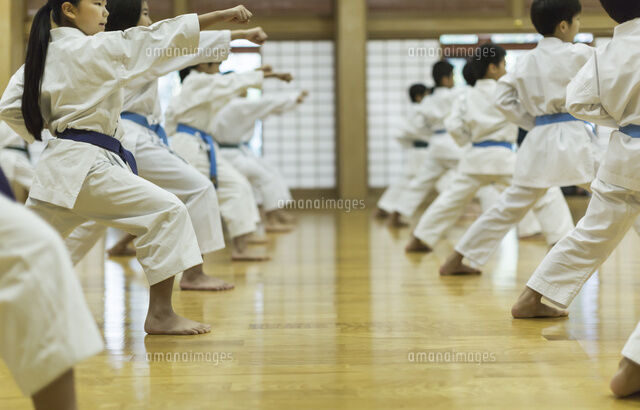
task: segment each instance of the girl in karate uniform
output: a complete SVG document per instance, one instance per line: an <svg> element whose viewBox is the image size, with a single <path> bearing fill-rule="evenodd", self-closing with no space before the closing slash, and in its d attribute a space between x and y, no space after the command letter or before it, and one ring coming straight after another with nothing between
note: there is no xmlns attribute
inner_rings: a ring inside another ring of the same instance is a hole
<svg viewBox="0 0 640 410"><path fill-rule="evenodd" d="M99 331L86 303L67 251L59 235L39 217L21 205L14 202L8 182L0 168L0 355L23 393L32 398L35 409L76 409L73 366L103 350L104 345Z"/></svg>
<svg viewBox="0 0 640 410"><path fill-rule="evenodd" d="M154 77L148 79L143 76L126 88L124 98L124 111L121 116L121 125L125 135L123 143L135 156L140 176L174 194L185 203L195 230L201 253L206 254L225 248L217 196L212 182L175 154L169 149L166 134L161 124L163 119L158 94L158 79ZM248 39L261 43L266 36L260 27L252 30L230 31L202 31L197 53L183 56L169 63L177 70L216 57L221 61L227 58L231 39ZM110 13L106 31L126 30L136 25L148 27L152 24L147 2L140 0L111 0L106 4ZM93 246L95 239L103 237L105 228L92 222L92 229L84 225L74 231L67 240L74 262L78 262ZM204 275L200 265L198 270L190 269L183 274L180 285L184 290L225 290L233 287L220 280ZM108 252L113 256L130 256L128 246L136 237L128 235ZM91 232L96 228L101 232Z"/></svg>
<svg viewBox="0 0 640 410"><path fill-rule="evenodd" d="M263 207L268 215L277 212L284 212L284 208L292 201L291 193L282 175L276 169L254 154L245 145L252 138L256 120L265 120L270 115L282 114L293 109L303 103L308 94L306 91L296 95L264 96L260 99L236 98L220 110L213 123L213 134L220 147L221 156L225 158L241 173L250 181L259 194L263 201Z"/></svg>
<svg viewBox="0 0 640 410"><path fill-rule="evenodd" d="M181 92L173 98L167 110L167 128L170 133L174 132L171 143L175 151L204 175L212 179L217 184L222 217L225 222L234 246L233 259L242 260L241 254L246 252L250 236L256 231L260 218L252 188L248 180L225 159L217 153L218 149L214 141L212 124L220 110L234 98L240 95L249 88L261 88L264 78L277 78L290 81L291 75L266 72L262 69L245 73L235 73L227 75L219 75L219 64L206 63L180 71L183 80ZM284 229L281 225L266 226L268 231L280 231Z"/></svg>
<svg viewBox="0 0 640 410"><path fill-rule="evenodd" d="M209 332L210 326L181 317L173 311L171 299L174 275L202 264L202 258L194 230L186 207L176 196L135 175L137 169L134 156L122 146L123 133L118 120L123 107L123 89L138 78L149 75L159 76L167 73L168 65L181 50L195 50L199 44L201 27L220 21L247 21L252 15L243 7L200 15L187 15L160 22L148 27L136 27L124 32L104 33L109 13L106 8L106 1L76 0L72 1L50 0L36 14L32 28L25 66L14 75L0 102L0 117L28 142L41 138L42 129L46 126L56 138L49 142L36 168L36 173L27 205L50 223L65 238L78 226L89 220L124 230L136 237L137 256L151 285L150 297L145 329L149 334L199 334ZM58 26L52 29L51 20Z"/></svg>

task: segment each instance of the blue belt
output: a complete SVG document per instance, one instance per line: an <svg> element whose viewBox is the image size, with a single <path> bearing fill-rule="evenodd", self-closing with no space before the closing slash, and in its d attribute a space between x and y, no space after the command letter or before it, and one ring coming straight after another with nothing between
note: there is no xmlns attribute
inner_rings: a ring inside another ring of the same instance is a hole
<svg viewBox="0 0 640 410"><path fill-rule="evenodd" d="M633 138L640 138L640 126L638 125L631 124L624 127L619 127L619 131Z"/></svg>
<svg viewBox="0 0 640 410"><path fill-rule="evenodd" d="M428 148L429 146L429 144L427 142L419 140L415 140L414 142L413 140L413 147L416 148Z"/></svg>
<svg viewBox="0 0 640 410"><path fill-rule="evenodd" d="M123 147L119 140L108 135L92 131L85 130L67 129L62 133L57 135L58 138L68 140L87 143L101 148L111 152L119 156L130 167L134 174L138 174L137 166L134 155Z"/></svg>
<svg viewBox="0 0 640 410"><path fill-rule="evenodd" d="M498 141L489 140L485 141L479 142L471 144L474 147L482 148L493 147L503 147L508 149L513 150L513 144L505 141Z"/></svg>
<svg viewBox="0 0 640 410"><path fill-rule="evenodd" d="M439 135L448 133L446 129L438 129L440 130L436 130L435 129L434 134Z"/></svg>
<svg viewBox="0 0 640 410"><path fill-rule="evenodd" d="M9 182L6 177L2 170L2 168L0 168L0 194L2 194L8 198L15 201L15 198Z"/></svg>
<svg viewBox="0 0 640 410"><path fill-rule="evenodd" d="M142 115L132 112L121 112L121 118L131 121L150 130L158 135L164 143L164 144L168 146L168 138L165 130L161 124L157 124L153 125L149 124L147 118Z"/></svg>
<svg viewBox="0 0 640 410"><path fill-rule="evenodd" d="M579 121L586 122L576 118L572 115L568 113L560 113L556 114L552 114L539 116L535 118L535 126L541 126L564 122Z"/></svg>
<svg viewBox="0 0 640 410"><path fill-rule="evenodd" d="M213 137L205 132L195 128L188 126L184 124L178 124L177 128L177 132L190 134L198 137L208 144L209 148L210 168L210 176L217 184L217 166L215 146L213 141Z"/></svg>

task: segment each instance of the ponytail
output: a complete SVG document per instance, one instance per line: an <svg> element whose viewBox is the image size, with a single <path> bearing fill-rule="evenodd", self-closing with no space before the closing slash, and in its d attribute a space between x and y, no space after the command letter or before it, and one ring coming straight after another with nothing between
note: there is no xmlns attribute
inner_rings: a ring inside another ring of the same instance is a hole
<svg viewBox="0 0 640 410"><path fill-rule="evenodd" d="M61 7L65 0L48 0L46 5L39 9L33 20L27 49L24 73L24 89L22 99L22 113L25 123L27 129L37 140L41 141L41 134L44 127L44 121L40 105L41 86L44 72L47 53L50 40L51 20L60 26L62 23L62 16ZM66 0L77 6L78 0Z"/></svg>

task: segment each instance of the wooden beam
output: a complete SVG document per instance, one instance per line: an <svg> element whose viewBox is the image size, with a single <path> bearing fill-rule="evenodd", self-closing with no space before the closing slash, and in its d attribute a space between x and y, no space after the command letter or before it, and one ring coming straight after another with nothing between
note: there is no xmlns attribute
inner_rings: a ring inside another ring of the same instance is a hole
<svg viewBox="0 0 640 410"><path fill-rule="evenodd" d="M369 19L369 37L376 39L405 38L436 38L445 33L456 34L471 33L475 34L486 33L505 33L536 32L528 17L522 19L521 24L512 17L490 17L483 19L465 17L461 18L417 17L394 17L374 16ZM615 22L604 14L588 14L581 17L582 22L581 27L581 32L591 32L598 36L612 35Z"/></svg>
<svg viewBox="0 0 640 410"><path fill-rule="evenodd" d="M209 28L212 30L230 28L243 29L260 26L264 29L269 36L269 40L322 40L333 39L335 34L335 25L333 19L322 17L256 17L251 20L249 26L214 25Z"/></svg>
<svg viewBox="0 0 640 410"><path fill-rule="evenodd" d="M24 0L0 0L0 92L4 91L11 77L24 61L24 52L25 42L24 37L24 24L26 12L25 4Z"/></svg>
<svg viewBox="0 0 640 410"><path fill-rule="evenodd" d="M346 199L365 199L368 191L367 171L366 64L367 18L367 5L366 0L336 0L336 62L337 94L337 159L338 189L340 197Z"/></svg>

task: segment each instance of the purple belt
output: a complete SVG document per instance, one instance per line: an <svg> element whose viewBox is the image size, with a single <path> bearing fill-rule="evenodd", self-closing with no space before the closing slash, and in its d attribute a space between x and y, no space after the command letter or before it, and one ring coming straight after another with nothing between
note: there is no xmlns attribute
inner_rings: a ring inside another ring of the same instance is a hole
<svg viewBox="0 0 640 410"><path fill-rule="evenodd" d="M137 166L134 155L123 147L119 140L108 135L92 131L71 129L67 129L62 133L57 135L58 138L80 142L88 143L104 149L116 154L127 164L136 175L138 174Z"/></svg>

